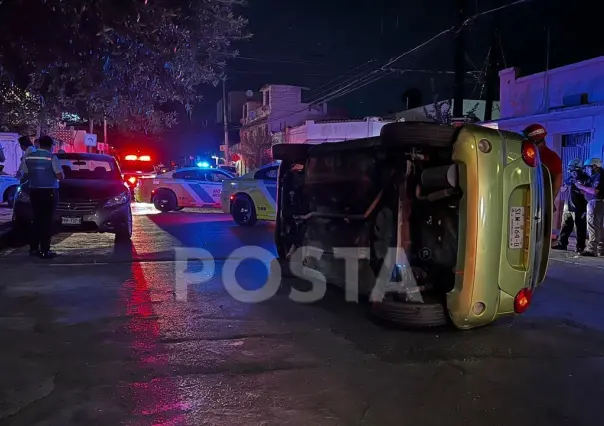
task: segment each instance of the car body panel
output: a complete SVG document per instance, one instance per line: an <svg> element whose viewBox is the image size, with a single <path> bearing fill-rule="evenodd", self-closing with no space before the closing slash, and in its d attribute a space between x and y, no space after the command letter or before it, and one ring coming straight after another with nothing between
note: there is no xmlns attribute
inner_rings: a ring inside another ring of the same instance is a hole
<svg viewBox="0 0 604 426"><path fill-rule="evenodd" d="M119 168L112 157L96 154L60 154L58 159L62 162L67 159L73 162L79 159L102 162L106 161L115 164L116 169L113 179L74 179L66 178L60 182L58 192L58 202L54 217L55 230L75 232L98 232L117 233L123 231L132 222L131 201L128 197L124 203L106 207L107 202L114 197L129 194L129 190L120 177ZM33 219L33 212L30 204L26 199L29 192L28 184L25 183L18 188L20 193L26 194L25 198L17 195L13 211L13 222L19 229L29 225ZM75 221L73 225L63 225L64 218Z"/></svg>
<svg viewBox="0 0 604 426"><path fill-rule="evenodd" d="M221 198L221 208L226 213L231 213L231 201L239 194L244 194L251 198L254 204L256 211L256 216L258 220L274 221L276 216L277 180L278 164L273 163L248 173L240 177L224 181L223 184ZM257 177L265 177L263 180ZM271 178L274 174L274 179Z"/></svg>
<svg viewBox="0 0 604 426"><path fill-rule="evenodd" d="M15 178L14 176L6 175L0 175L0 203L6 202L6 198L8 193L9 188L18 187L20 183L19 179Z"/></svg>
<svg viewBox="0 0 604 426"><path fill-rule="evenodd" d="M548 264L540 259L549 255L549 244L545 247L544 242L548 228L551 235L551 194L551 185L544 184L544 174L539 159L537 168L526 166L521 156L522 136L511 132L501 131L479 126L466 125L461 129L454 147L453 159L459 168L460 176L459 182L463 194L459 212L460 222L459 226L458 257L455 288L447 295L447 305L451 319L458 328L467 329L487 324L499 316L513 313L513 301L518 292L524 288L534 287L536 274L542 282ZM525 227L522 247L511 248L511 208L524 208ZM478 150L478 143L484 139L488 140L492 148L486 153ZM532 252L539 252L538 259Z"/></svg>
<svg viewBox="0 0 604 426"><path fill-rule="evenodd" d="M210 181L208 176L220 175L227 179L231 179L233 176L224 171L211 168L185 168L167 172L150 179L142 179L136 191L136 198L144 202L153 202L153 197L156 192L160 190L168 190L173 192L177 198L178 207L208 207L219 208L221 203L222 181ZM179 174L187 178L178 178Z"/></svg>

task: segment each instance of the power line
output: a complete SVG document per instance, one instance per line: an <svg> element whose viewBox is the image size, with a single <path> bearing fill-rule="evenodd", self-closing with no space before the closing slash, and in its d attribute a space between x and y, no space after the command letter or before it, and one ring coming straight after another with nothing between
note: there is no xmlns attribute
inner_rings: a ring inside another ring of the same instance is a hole
<svg viewBox="0 0 604 426"><path fill-rule="evenodd" d="M535 1L533 0L518 0L511 3L494 8L483 12L477 13L468 18L460 26L453 26L442 31L411 49L391 59L385 64L378 68L370 72L364 77L353 78L348 80L354 80L343 87L337 88L330 93L308 103L306 107L298 111L291 112L284 116L277 118L278 121L309 109L313 105L326 102L328 99L331 101L364 87L369 84L377 81L393 73L388 71L388 67L403 58L421 49L434 41L447 34L460 31L465 26L479 18L514 6Z"/></svg>

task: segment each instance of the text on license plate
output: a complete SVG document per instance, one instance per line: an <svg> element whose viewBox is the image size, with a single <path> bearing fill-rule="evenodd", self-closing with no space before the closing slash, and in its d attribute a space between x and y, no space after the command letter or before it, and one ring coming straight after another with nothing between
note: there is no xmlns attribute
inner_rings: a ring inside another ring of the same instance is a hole
<svg viewBox="0 0 604 426"><path fill-rule="evenodd" d="M78 217L62 217L61 220L63 225L81 225L82 221L82 218Z"/></svg>
<svg viewBox="0 0 604 426"><path fill-rule="evenodd" d="M509 244L509 249L519 249L523 248L524 244L525 231L524 227L525 223L525 207L510 207L510 221Z"/></svg>

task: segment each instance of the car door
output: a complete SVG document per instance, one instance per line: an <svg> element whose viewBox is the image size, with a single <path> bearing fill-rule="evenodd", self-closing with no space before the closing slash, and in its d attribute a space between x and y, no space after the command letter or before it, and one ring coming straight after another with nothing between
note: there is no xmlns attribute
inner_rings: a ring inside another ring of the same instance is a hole
<svg viewBox="0 0 604 426"><path fill-rule="evenodd" d="M178 205L182 207L201 207L211 201L203 189L202 184L205 180L205 176L197 170L184 170L173 173L173 184L171 189L173 189L178 199Z"/></svg>
<svg viewBox="0 0 604 426"><path fill-rule="evenodd" d="M269 219L274 219L276 212L277 181L278 170L278 166L271 166L260 170L256 173L255 178L258 182L257 186L263 197L266 202L258 203L257 207L259 215L264 216Z"/></svg>
<svg viewBox="0 0 604 426"><path fill-rule="evenodd" d="M205 177L204 188L207 193L210 194L213 200L213 204L218 206L221 202L221 198L220 198L222 190L223 182L225 179L229 179L229 176L221 171L217 170L205 171Z"/></svg>

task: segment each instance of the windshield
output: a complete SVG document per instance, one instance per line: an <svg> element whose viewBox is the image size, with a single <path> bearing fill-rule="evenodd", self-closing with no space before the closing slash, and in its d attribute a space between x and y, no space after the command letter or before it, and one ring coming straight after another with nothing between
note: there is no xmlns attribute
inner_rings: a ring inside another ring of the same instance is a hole
<svg viewBox="0 0 604 426"><path fill-rule="evenodd" d="M66 179L88 179L111 180L121 180L121 176L115 162L101 160L79 159L60 159L61 166Z"/></svg>
<svg viewBox="0 0 604 426"><path fill-rule="evenodd" d="M124 161L120 164L123 173L138 173L136 172L145 173L152 173L156 171L152 162L144 161Z"/></svg>

